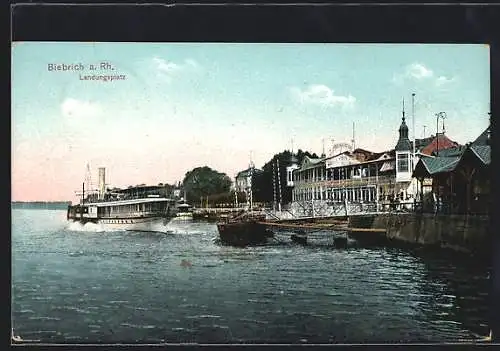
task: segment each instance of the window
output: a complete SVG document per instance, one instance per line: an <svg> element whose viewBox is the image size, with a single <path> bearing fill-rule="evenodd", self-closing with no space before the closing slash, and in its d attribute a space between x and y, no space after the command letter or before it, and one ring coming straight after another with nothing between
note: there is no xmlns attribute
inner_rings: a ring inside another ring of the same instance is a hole
<svg viewBox="0 0 500 351"><path fill-rule="evenodd" d="M398 172L408 172L409 170L409 155L407 154L399 154L398 157L398 162L397 166L398 168Z"/></svg>
<svg viewBox="0 0 500 351"><path fill-rule="evenodd" d="M355 168L354 170L353 168L352 174L353 172L352 177L355 178L360 178L361 176L361 168Z"/></svg>

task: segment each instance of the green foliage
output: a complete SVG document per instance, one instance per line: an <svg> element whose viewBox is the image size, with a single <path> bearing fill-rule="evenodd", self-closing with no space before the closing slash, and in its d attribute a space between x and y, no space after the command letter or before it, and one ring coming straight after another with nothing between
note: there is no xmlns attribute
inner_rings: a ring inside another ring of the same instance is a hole
<svg viewBox="0 0 500 351"><path fill-rule="evenodd" d="M279 172L280 178L282 205L291 202L292 198L292 188L287 187L287 178L286 167L290 165L291 153L287 150L286 150L278 154L274 155L272 159L265 164L262 168L263 172L254 176L253 181L253 192L255 201L269 204L273 202L273 166L274 164L274 169L276 192L276 201L279 201L279 185L277 175L276 160L279 160ZM299 166L305 157L317 158L318 156L314 153L312 154L306 151L305 152L299 149L296 155Z"/></svg>
<svg viewBox="0 0 500 351"><path fill-rule="evenodd" d="M212 169L207 166L202 167L198 167L186 173L182 184L186 193L186 197L192 202L198 202L202 197L204 198L218 194L229 193L231 185L231 179L225 174Z"/></svg>

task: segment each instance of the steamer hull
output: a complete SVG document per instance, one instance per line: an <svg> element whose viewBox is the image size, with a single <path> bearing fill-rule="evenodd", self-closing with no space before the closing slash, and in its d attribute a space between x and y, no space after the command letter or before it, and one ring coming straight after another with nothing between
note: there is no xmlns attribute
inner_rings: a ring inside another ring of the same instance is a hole
<svg viewBox="0 0 500 351"><path fill-rule="evenodd" d="M67 216L68 221L81 223L82 225L91 224L98 225L103 231L148 231L163 232L167 229L165 227L175 216L175 201L165 198L144 198L138 199L115 201L88 203L68 207Z"/></svg>
<svg viewBox="0 0 500 351"><path fill-rule="evenodd" d="M176 200L166 197L164 185L153 186L141 185L124 189L115 188L111 189L106 189L105 168L101 167L99 171L99 184L98 193L92 190L85 192L85 183L83 183L80 204L69 206L67 210L67 220L71 222L77 222L83 225L91 224L98 225L102 230L119 231L125 230L136 231L165 231L165 226L176 214ZM91 169L87 166L89 174Z"/></svg>
<svg viewBox="0 0 500 351"><path fill-rule="evenodd" d="M166 226L170 220L169 218L157 217L150 217L148 218L137 218L115 219L86 219L82 220L78 219L69 219L70 222L76 223L80 223L83 225L97 225L102 231L134 231L157 232L166 232Z"/></svg>

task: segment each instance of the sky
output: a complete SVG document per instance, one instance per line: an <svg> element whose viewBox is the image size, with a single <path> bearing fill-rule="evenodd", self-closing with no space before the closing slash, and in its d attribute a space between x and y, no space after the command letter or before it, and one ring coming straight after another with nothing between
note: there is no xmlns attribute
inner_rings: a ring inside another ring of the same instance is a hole
<svg viewBox="0 0 500 351"><path fill-rule="evenodd" d="M126 187L130 185L180 182L188 170L205 165L233 177L248 166L250 159L260 168L280 151L301 149L320 154L329 153L332 145L351 141L354 129L356 147L378 152L389 150L396 145L404 98L409 135L419 138L436 133L436 113L445 112L446 136L462 144L473 140L489 125L490 97L489 47L484 45L449 44L445 45L401 44L266 44L164 43L16 42L12 45L12 110L11 124L12 142L12 201L76 201L75 192L80 189L89 164L93 183L97 185L98 167L106 167L106 182L112 187ZM113 76L112 80L93 80L90 76ZM412 110L412 92L414 96L414 120ZM63 63L72 69L61 70Z"/></svg>

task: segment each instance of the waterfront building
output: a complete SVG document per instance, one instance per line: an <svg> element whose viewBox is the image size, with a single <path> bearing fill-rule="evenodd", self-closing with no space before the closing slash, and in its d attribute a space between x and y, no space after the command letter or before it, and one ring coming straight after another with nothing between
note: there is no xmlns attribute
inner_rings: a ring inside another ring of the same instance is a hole
<svg viewBox="0 0 500 351"><path fill-rule="evenodd" d="M378 201L390 201L390 196L396 191L395 150L377 153L358 148L352 151L346 151L329 157L313 159L306 157L298 169L293 172L294 188L292 194L292 205L300 215L320 216L337 215L344 211L351 212L360 210L375 211Z"/></svg>
<svg viewBox="0 0 500 351"><path fill-rule="evenodd" d="M417 163L423 158L433 157L438 153L442 155L446 155L451 156L460 152L461 145L454 141L448 138L444 131L423 139L415 139L415 154L413 157L413 165L412 172L414 171ZM423 182L424 186L422 187L416 178L412 176L408 189L408 193L418 201L420 202L426 194L430 193L432 189L432 178L426 178Z"/></svg>
<svg viewBox="0 0 500 351"><path fill-rule="evenodd" d="M235 191L240 192L246 192L251 186L253 177L258 174L263 172L261 170L257 168L256 168L252 161L250 163L248 168L237 173L234 186L235 186Z"/></svg>
<svg viewBox="0 0 500 351"><path fill-rule="evenodd" d="M255 176L263 172L263 171L255 167L254 163L251 161L248 168L237 173L235 180L235 191L238 193L244 193L247 201L247 205L249 206L253 203L252 194L252 186Z"/></svg>
<svg viewBox="0 0 500 351"><path fill-rule="evenodd" d="M490 145L490 136L491 130L490 132L490 127L488 127L478 136L474 142L472 142L472 145L481 145L485 146L486 145Z"/></svg>
<svg viewBox="0 0 500 351"><path fill-rule="evenodd" d="M398 183L406 183L410 181L413 168L412 145L409 139L408 134L408 128L406 124L405 118L404 111L403 112L402 122L399 129L399 138L397 143L395 147L396 163L396 176L395 181Z"/></svg>
<svg viewBox="0 0 500 351"><path fill-rule="evenodd" d="M490 175L491 148L489 144L489 127L475 141L464 146L459 146L442 150L427 157L422 157L417 164L413 173L413 177L418 180L422 193L424 188L429 188L430 197L424 197L423 210L430 211L452 213L487 213L490 194Z"/></svg>
<svg viewBox="0 0 500 351"><path fill-rule="evenodd" d="M437 133L437 136L433 136L428 144L424 146L418 151L421 156L431 156L439 153L444 150L454 149L460 146L460 144L450 139L446 136L444 131L441 133Z"/></svg>
<svg viewBox="0 0 500 351"><path fill-rule="evenodd" d="M423 191L413 175L416 164L421 158L434 157L433 153L437 148L441 150L456 149L459 145L446 137L443 132L436 137L431 137L415 140L415 156L413 152L413 144L409 137L409 132L403 110L402 120L398 130L398 139L394 148L381 152L374 152L359 148L345 151L335 155L317 158L305 157L300 165L292 162L287 171L292 173L292 178L286 183L293 188L290 209L295 216L331 216L359 212L369 212L383 210L388 210L395 207L411 209L418 198L422 197L419 191Z"/></svg>
<svg viewBox="0 0 500 351"><path fill-rule="evenodd" d="M289 166L286 167L287 181L286 183L287 187L293 187L294 185L293 176L293 172L299 168L298 161L297 157L294 155L293 150L290 154Z"/></svg>

